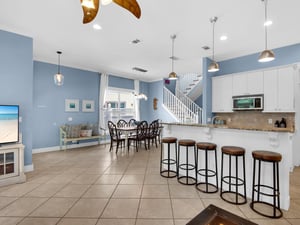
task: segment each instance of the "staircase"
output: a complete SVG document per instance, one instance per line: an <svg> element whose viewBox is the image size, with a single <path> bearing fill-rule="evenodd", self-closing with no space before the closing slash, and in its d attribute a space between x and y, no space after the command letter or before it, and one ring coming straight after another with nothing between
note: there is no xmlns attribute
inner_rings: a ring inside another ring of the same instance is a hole
<svg viewBox="0 0 300 225"><path fill-rule="evenodd" d="M176 89L176 96L170 91L165 87L163 89L163 103L166 108L173 114L177 121L177 122L186 123L201 123L202 121L202 108L201 108L197 105L190 99L180 91Z"/></svg>
<svg viewBox="0 0 300 225"><path fill-rule="evenodd" d="M190 74L186 74L180 77L178 81L178 86L177 86L179 90L181 90L182 93L190 97L190 93L194 90L196 86L199 86L200 82L202 85L202 75L191 73ZM201 95L203 93L201 92L197 97Z"/></svg>

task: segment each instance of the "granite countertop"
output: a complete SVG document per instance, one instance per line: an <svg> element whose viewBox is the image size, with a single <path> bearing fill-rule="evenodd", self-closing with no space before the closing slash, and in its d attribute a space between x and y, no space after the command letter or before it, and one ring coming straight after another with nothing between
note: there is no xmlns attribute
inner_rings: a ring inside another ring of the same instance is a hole
<svg viewBox="0 0 300 225"><path fill-rule="evenodd" d="M228 125L210 124L204 124L186 123L178 123L174 122L170 123L164 122L161 124L171 125L186 126L201 127L214 128L229 129L248 130L258 131L275 132L288 132L293 133L296 131L292 128L284 128L272 127L260 128L242 127L235 127Z"/></svg>

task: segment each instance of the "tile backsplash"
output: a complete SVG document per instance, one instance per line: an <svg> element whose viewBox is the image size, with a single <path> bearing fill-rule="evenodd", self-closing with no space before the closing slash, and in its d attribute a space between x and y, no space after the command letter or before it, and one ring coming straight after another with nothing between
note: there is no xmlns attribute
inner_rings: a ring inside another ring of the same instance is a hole
<svg viewBox="0 0 300 225"><path fill-rule="evenodd" d="M228 127L237 128L241 128L260 129L264 130L265 129L271 129L275 127L274 123L275 125L276 120L281 121L282 117L286 119L286 128L292 131L294 131L295 125L295 113L266 113L255 111L241 111L243 112L223 113L216 113L216 117L217 115L219 120L225 120Z"/></svg>

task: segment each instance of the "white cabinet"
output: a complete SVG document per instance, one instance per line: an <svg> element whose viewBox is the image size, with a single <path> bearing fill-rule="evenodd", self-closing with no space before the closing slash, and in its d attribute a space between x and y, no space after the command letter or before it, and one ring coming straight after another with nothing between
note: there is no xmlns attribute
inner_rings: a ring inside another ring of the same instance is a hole
<svg viewBox="0 0 300 225"><path fill-rule="evenodd" d="M212 80L212 112L232 112L232 76L230 75L225 75L227 76L213 77Z"/></svg>
<svg viewBox="0 0 300 225"><path fill-rule="evenodd" d="M273 69L275 70L264 71L264 112L294 112L294 71L292 67L285 67L287 68Z"/></svg>
<svg viewBox="0 0 300 225"><path fill-rule="evenodd" d="M21 144L8 144L2 146L4 147L0 147L0 186L5 185L7 185L17 183L25 182L26 178L24 174L24 146Z"/></svg>
<svg viewBox="0 0 300 225"><path fill-rule="evenodd" d="M232 82L233 90L232 92L233 96L246 95L251 95L262 94L263 92L263 74L262 70L257 72L252 72L240 74L233 75L232 78Z"/></svg>

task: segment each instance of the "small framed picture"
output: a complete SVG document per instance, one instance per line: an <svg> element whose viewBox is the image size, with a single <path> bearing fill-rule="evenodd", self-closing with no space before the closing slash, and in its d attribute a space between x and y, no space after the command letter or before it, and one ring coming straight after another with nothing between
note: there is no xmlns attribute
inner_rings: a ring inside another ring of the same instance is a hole
<svg viewBox="0 0 300 225"><path fill-rule="evenodd" d="M79 112L79 100L77 99L65 99L65 111L68 112Z"/></svg>
<svg viewBox="0 0 300 225"><path fill-rule="evenodd" d="M95 111L95 107L94 100L82 100L82 112L93 112Z"/></svg>

